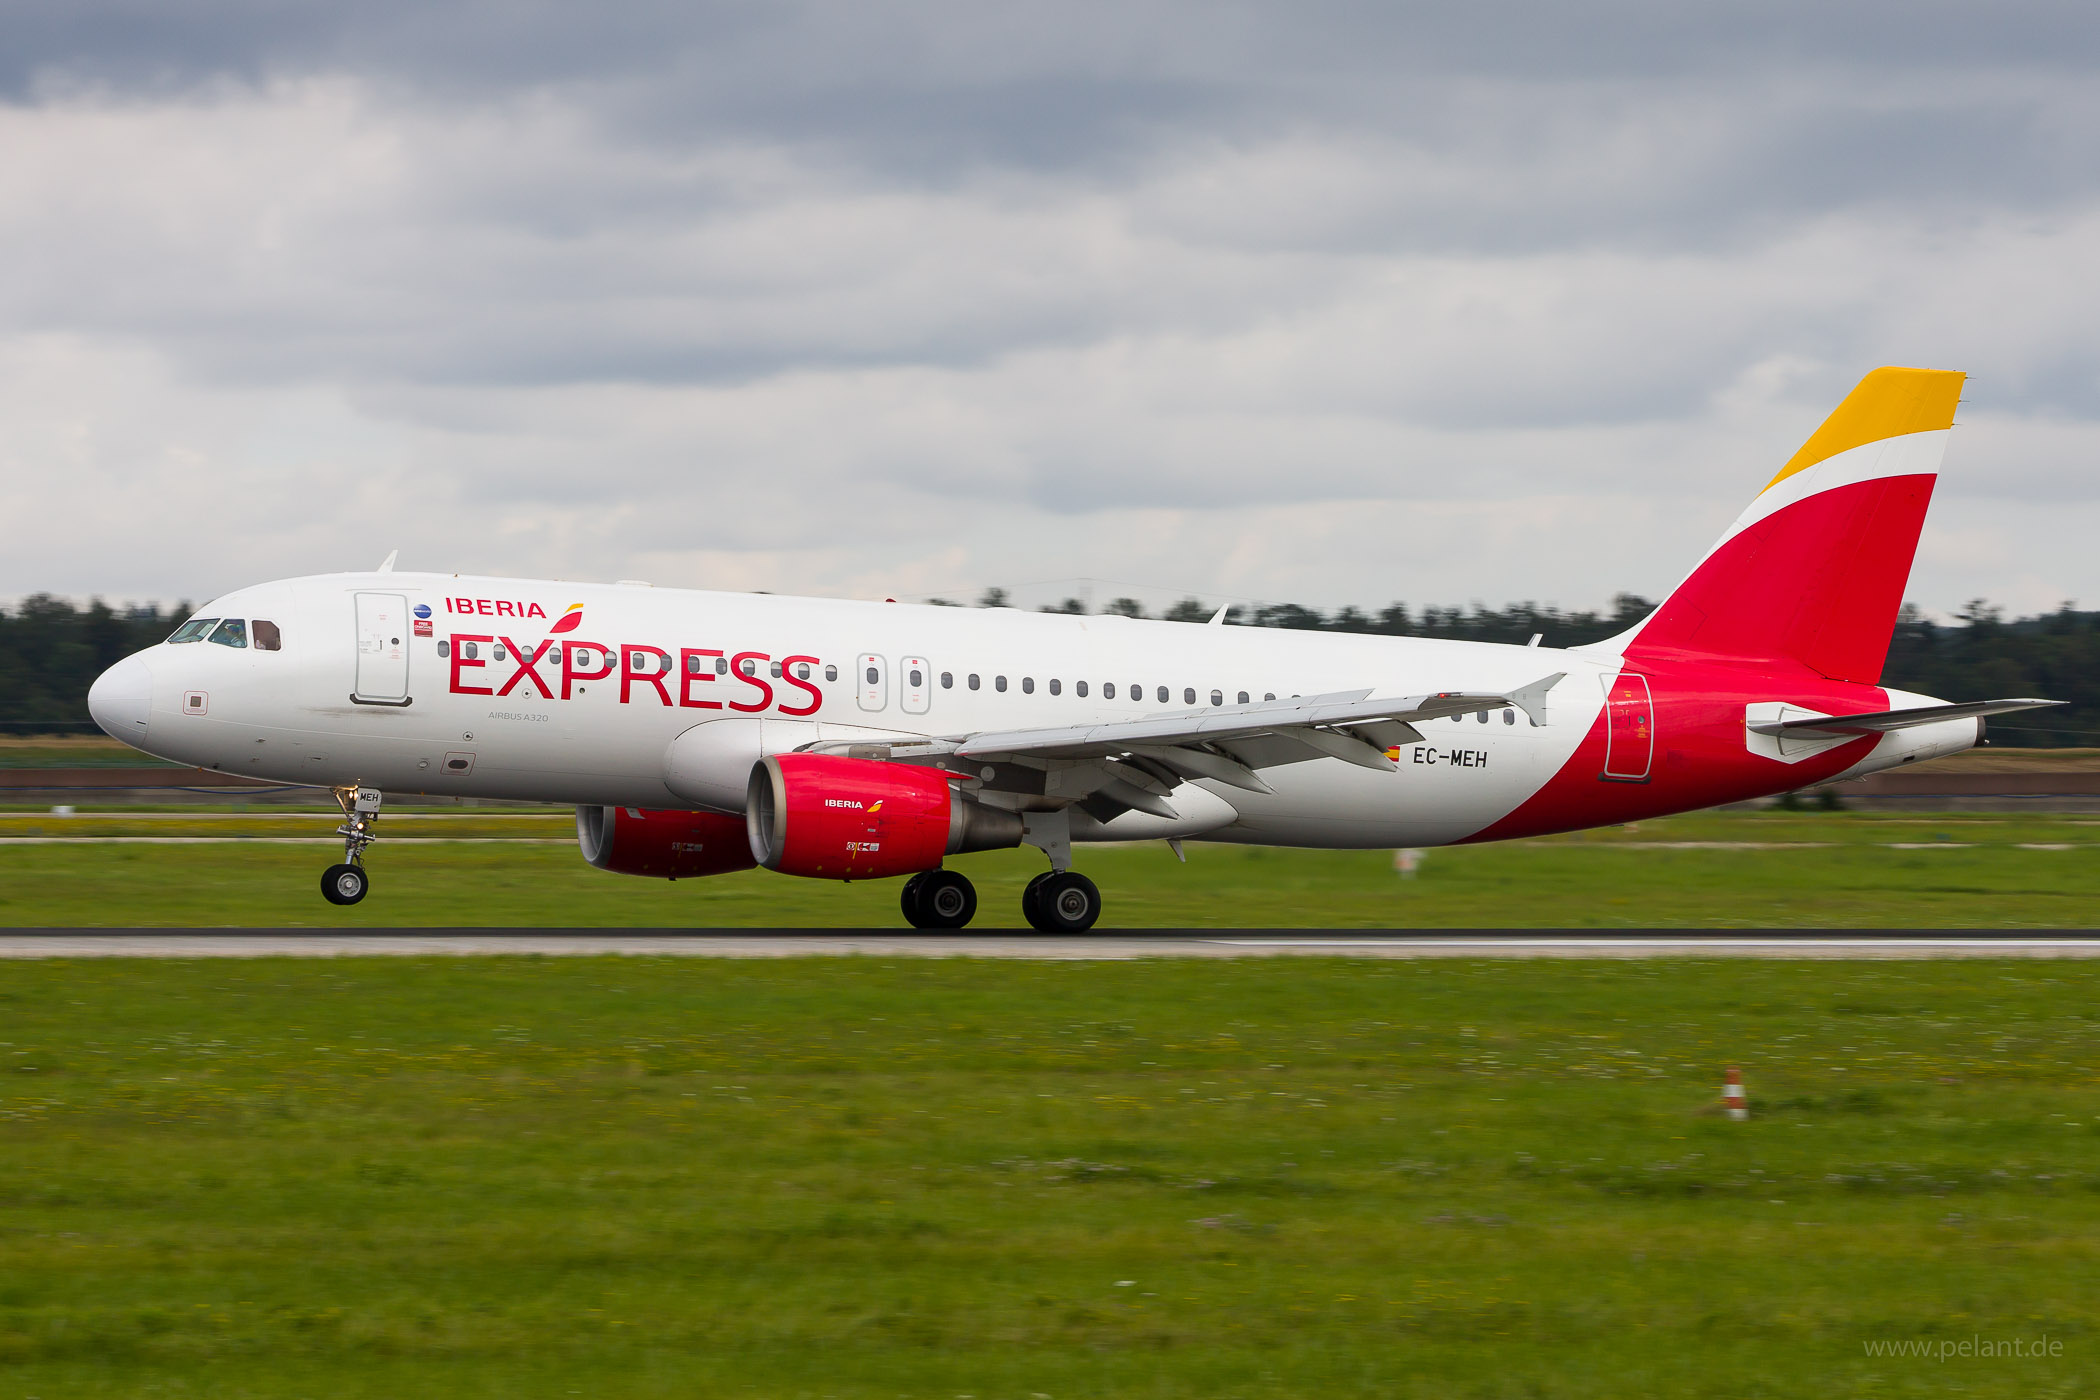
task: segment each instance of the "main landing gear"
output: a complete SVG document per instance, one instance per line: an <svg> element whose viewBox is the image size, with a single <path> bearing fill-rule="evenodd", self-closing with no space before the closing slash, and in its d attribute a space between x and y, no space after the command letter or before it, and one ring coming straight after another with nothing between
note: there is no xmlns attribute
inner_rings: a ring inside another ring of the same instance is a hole
<svg viewBox="0 0 2100 1400"><path fill-rule="evenodd" d="M383 796L377 789L350 786L334 789L334 795L344 815L344 824L335 832L345 840L344 861L326 868L321 878L321 893L330 903L348 906L362 901L369 889L369 879L362 862L364 849L377 839L375 829Z"/></svg>
<svg viewBox="0 0 2100 1400"><path fill-rule="evenodd" d="M974 887L968 879L956 872L936 868L913 876L904 884L900 900L902 911L912 927L927 930L957 930L966 926L974 916L978 901Z"/></svg>
<svg viewBox="0 0 2100 1400"><path fill-rule="evenodd" d="M1072 871L1042 873L1029 882L1022 896L1022 910L1028 924L1039 932L1073 934L1087 932L1100 917L1102 901L1098 887L1085 876ZM907 921L917 929L951 931L966 928L977 910L978 898L971 881L957 872L937 869L909 877L900 893L900 906ZM339 866L334 870L351 870L355 867Z"/></svg>
<svg viewBox="0 0 2100 1400"><path fill-rule="evenodd" d="M1102 907L1101 894L1094 882L1074 870L1044 872L1030 881L1022 896L1022 908L1025 919L1036 930L1047 933L1077 934L1088 931L1099 918Z"/></svg>

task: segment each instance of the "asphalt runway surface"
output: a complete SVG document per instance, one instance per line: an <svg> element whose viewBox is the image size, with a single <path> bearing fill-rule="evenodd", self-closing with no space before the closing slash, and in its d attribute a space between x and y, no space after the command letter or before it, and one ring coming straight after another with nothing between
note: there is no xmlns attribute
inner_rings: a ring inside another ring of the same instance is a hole
<svg viewBox="0 0 2100 1400"><path fill-rule="evenodd" d="M1660 957L1724 957L1777 959L2100 958L2100 930L2019 931L1901 930L1801 931L1597 930L1169 930L1060 936L1023 933L933 934L894 930L774 930L395 928L348 932L286 928L53 928L0 931L0 958L345 956L620 955L755 958L806 956L961 957L1054 960L1340 956L1379 959L1472 958L1634 959Z"/></svg>

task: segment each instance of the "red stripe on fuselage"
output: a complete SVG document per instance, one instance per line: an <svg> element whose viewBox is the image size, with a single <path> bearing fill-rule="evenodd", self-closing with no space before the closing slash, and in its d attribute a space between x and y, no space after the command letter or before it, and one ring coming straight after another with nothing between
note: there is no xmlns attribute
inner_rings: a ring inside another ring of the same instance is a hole
<svg viewBox="0 0 2100 1400"><path fill-rule="evenodd" d="M1607 715L1601 710L1570 760L1531 797L1506 816L1464 840L1480 842L1547 834L1649 818L1771 795L1824 781L1863 759L1878 740L1868 735L1790 764L1751 753L1746 744L1745 705L1778 701L1829 714L1870 713L1890 707L1881 688L1835 683L1795 666L1783 674L1762 666L1728 662L1678 660L1650 670L1629 666L1647 676L1652 694L1654 751L1647 782L1628 782L1604 778ZM1598 684L1578 674L1563 684Z"/></svg>

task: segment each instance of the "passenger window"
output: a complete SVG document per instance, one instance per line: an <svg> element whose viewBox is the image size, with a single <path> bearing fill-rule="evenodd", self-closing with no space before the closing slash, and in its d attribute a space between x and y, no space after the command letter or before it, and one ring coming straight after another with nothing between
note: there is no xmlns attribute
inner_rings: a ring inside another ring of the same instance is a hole
<svg viewBox="0 0 2100 1400"><path fill-rule="evenodd" d="M1185 687L1184 692L1184 704L1193 705L1196 703L1196 693L1194 689Z"/></svg>
<svg viewBox="0 0 2100 1400"><path fill-rule="evenodd" d="M908 670L908 685L915 690L923 685L923 674L918 668Z"/></svg>
<svg viewBox="0 0 2100 1400"><path fill-rule="evenodd" d="M974 691L980 689L980 676L976 673L970 673L967 678L967 686L969 690Z"/></svg>
<svg viewBox="0 0 2100 1400"><path fill-rule="evenodd" d="M234 648L247 648L247 632L245 620L237 619L226 619L213 631L208 640L216 644Z"/></svg>
<svg viewBox="0 0 2100 1400"><path fill-rule="evenodd" d="M835 664L827 664L825 668L824 675L826 681L833 682L837 681L837 668Z"/></svg>
<svg viewBox="0 0 2100 1400"><path fill-rule="evenodd" d="M1514 709L1504 709L1502 713L1503 721L1506 725L1514 725L1516 717Z"/></svg>
<svg viewBox="0 0 2100 1400"><path fill-rule="evenodd" d="M796 679L809 680L811 673L811 666L807 663L798 663L796 669Z"/></svg>
<svg viewBox="0 0 2100 1400"><path fill-rule="evenodd" d="M1007 687L1007 679L1002 675L997 675L994 680L994 686L996 691L1002 693L1006 691Z"/></svg>
<svg viewBox="0 0 2100 1400"><path fill-rule="evenodd" d="M1224 703L1222 692L1214 689L1210 695L1210 701L1213 706L1220 706Z"/></svg>
<svg viewBox="0 0 2100 1400"><path fill-rule="evenodd" d="M254 647L259 650L277 651L281 649L281 631L274 622L258 619L252 622L252 639Z"/></svg>
<svg viewBox="0 0 2100 1400"><path fill-rule="evenodd" d="M1489 722L1490 716L1488 711L1483 710L1476 713L1476 717L1479 723L1486 724Z"/></svg>
<svg viewBox="0 0 2100 1400"><path fill-rule="evenodd" d="M870 666L866 669L865 680L868 685L873 686L880 684L880 672L878 667Z"/></svg>
<svg viewBox="0 0 2100 1400"><path fill-rule="evenodd" d="M1168 702L1169 698L1169 692L1167 687L1162 685L1157 687L1156 692L1156 698L1158 703L1164 704Z"/></svg>
<svg viewBox="0 0 2100 1400"><path fill-rule="evenodd" d="M1054 696L1061 694L1061 682L1058 678L1053 678L1048 681L1048 689L1050 694Z"/></svg>
<svg viewBox="0 0 2100 1400"><path fill-rule="evenodd" d="M1116 696L1116 684L1113 682L1108 682L1103 684L1103 696L1107 699L1114 699Z"/></svg>
<svg viewBox="0 0 2100 1400"><path fill-rule="evenodd" d="M1245 705L1249 703L1249 693L1245 691L1238 691L1237 698L1236 704Z"/></svg>
<svg viewBox="0 0 2100 1400"><path fill-rule="evenodd" d="M1088 694L1088 683L1083 680L1075 682L1075 692L1078 698L1085 698Z"/></svg>
<svg viewBox="0 0 2100 1400"><path fill-rule="evenodd" d="M1264 694L1264 701L1273 701L1277 698L1274 692L1268 692Z"/></svg>
<svg viewBox="0 0 2100 1400"><path fill-rule="evenodd" d="M783 662L776 661L771 664L770 671L771 676L776 679L782 678L783 674Z"/></svg>
<svg viewBox="0 0 2100 1400"><path fill-rule="evenodd" d="M439 640L437 646L437 653L440 658L449 658L451 650L450 640ZM559 649L558 647L553 650L558 655Z"/></svg>
<svg viewBox="0 0 2100 1400"><path fill-rule="evenodd" d="M941 673L940 684L943 689L953 689L953 674L945 671Z"/></svg>
<svg viewBox="0 0 2100 1400"><path fill-rule="evenodd" d="M1023 694L1031 694L1034 692L1034 681L1032 677L1023 677L1021 682Z"/></svg>
<svg viewBox="0 0 2100 1400"><path fill-rule="evenodd" d="M218 622L218 618L193 618L177 629L167 640L169 645L196 642L202 640Z"/></svg>
<svg viewBox="0 0 2100 1400"><path fill-rule="evenodd" d="M477 643L470 641L461 643L461 650L463 657L469 660L478 659L478 650Z"/></svg>
<svg viewBox="0 0 2100 1400"><path fill-rule="evenodd" d="M723 657L717 657L715 661L715 670L718 675L723 675L728 673L729 669L729 663L727 658Z"/></svg>
<svg viewBox="0 0 2100 1400"><path fill-rule="evenodd" d="M493 647L493 659L500 662L506 660L506 650L502 645L498 644Z"/></svg>

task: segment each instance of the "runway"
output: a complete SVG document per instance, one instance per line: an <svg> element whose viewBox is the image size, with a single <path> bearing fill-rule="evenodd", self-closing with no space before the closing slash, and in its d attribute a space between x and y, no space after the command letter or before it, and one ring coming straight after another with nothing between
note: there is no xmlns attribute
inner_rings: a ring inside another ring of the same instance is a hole
<svg viewBox="0 0 2100 1400"><path fill-rule="evenodd" d="M1119 961L1152 958L1233 958L1331 956L1371 959L1505 958L1626 959L1677 957L1818 960L1988 958L2053 959L2100 958L2100 931L1777 931L1595 930L1443 931L1176 930L1053 936L1017 932L947 935L875 930L734 930L399 928L349 932L284 928L172 929L21 929L0 933L0 958L188 958L404 956L672 956L752 959L810 956L959 957L1077 961Z"/></svg>

